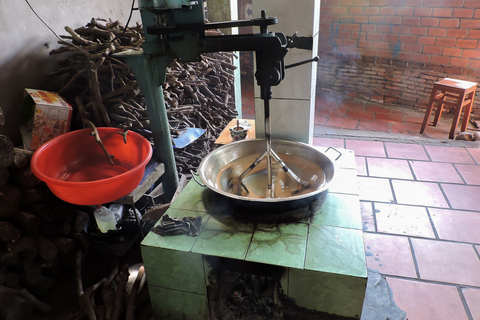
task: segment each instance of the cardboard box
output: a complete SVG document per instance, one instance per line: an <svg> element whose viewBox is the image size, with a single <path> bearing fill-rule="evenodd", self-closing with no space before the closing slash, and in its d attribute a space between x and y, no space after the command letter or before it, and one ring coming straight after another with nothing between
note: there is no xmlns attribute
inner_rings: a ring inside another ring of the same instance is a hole
<svg viewBox="0 0 480 320"><path fill-rule="evenodd" d="M24 148L32 150L35 150L44 143L51 139L69 131L72 115L72 107L61 97L56 93L42 90L30 89L25 89L24 102L24 110L28 115L29 120L27 124L21 128L22 136L24 143Z"/></svg>

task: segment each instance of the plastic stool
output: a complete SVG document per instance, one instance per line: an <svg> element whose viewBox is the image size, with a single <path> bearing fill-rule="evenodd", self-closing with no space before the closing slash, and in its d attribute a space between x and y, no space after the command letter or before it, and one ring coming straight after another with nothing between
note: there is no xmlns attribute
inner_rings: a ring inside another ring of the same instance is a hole
<svg viewBox="0 0 480 320"><path fill-rule="evenodd" d="M444 104L454 107L454 116L449 136L450 139L454 139L455 130L456 130L462 110L465 107L461 129L462 133L466 130L472 109L474 99L477 86L477 83L467 81L448 78L444 78L434 84L434 85L421 128L420 133L423 133L429 120L431 114L434 107L435 103L439 103L433 123L433 127L437 125L442 113ZM447 101L446 98L450 98Z"/></svg>

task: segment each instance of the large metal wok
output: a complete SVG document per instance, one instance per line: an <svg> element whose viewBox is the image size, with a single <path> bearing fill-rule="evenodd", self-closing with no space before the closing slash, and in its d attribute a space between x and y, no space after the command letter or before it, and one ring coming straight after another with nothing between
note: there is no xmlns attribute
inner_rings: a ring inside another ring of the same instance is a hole
<svg viewBox="0 0 480 320"><path fill-rule="evenodd" d="M310 182L306 187L300 189L297 182L285 173L280 165L274 164L272 168L273 183L275 184L275 197L270 197L267 193L267 171L265 163L260 163L242 181L248 192L241 188L232 189L229 185L230 181L240 174L265 152L266 142L263 138L253 140L245 140L228 144L218 148L207 155L200 164L198 174L203 184L214 192L234 200L238 204L249 207L274 205L279 208L291 208L300 204L307 204L315 199L323 192L328 189L329 184L334 175L334 165L332 160L322 152L304 143L281 140L272 140L272 148L289 168L301 179ZM315 175L317 179L312 179Z"/></svg>

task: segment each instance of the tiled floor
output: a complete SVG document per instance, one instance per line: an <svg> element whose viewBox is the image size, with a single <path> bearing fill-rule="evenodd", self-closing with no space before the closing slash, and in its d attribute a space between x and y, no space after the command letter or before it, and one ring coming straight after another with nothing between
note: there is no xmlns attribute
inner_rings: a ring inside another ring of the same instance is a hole
<svg viewBox="0 0 480 320"><path fill-rule="evenodd" d="M351 99L340 101L318 96L316 103L314 145L352 149L356 155L367 264L368 268L379 272L386 278L397 306L407 313L407 319L431 319L440 320L461 319L480 320L480 142L447 141L451 120L443 115L438 127L428 126L423 136L419 132L424 112ZM244 100L244 117L252 117L254 111L247 96Z"/></svg>

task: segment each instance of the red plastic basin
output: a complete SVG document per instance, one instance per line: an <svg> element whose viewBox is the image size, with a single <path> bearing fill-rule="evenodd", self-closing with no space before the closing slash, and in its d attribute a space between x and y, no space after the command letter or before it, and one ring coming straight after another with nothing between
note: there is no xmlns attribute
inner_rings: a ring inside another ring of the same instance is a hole
<svg viewBox="0 0 480 320"><path fill-rule="evenodd" d="M31 165L32 172L41 180L45 182L53 193L59 198L67 202L80 205L98 205L118 200L133 191L142 180L146 165L152 156L152 149L148 140L135 132L129 131L125 145L119 129L107 127L97 128L100 137L107 151L114 156L115 166L110 165L106 156L100 145L96 142L91 129L84 129L66 133L47 142L37 149L32 158Z"/></svg>

